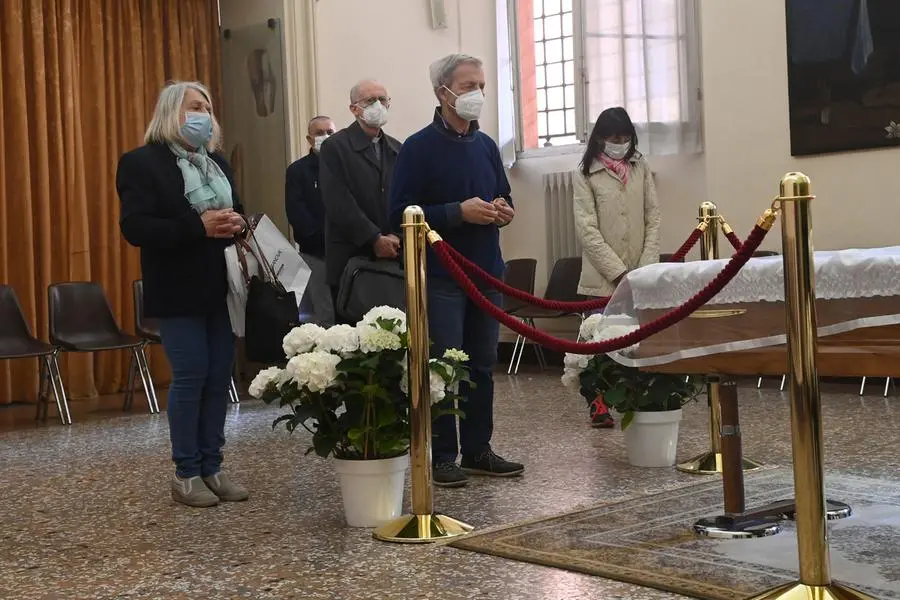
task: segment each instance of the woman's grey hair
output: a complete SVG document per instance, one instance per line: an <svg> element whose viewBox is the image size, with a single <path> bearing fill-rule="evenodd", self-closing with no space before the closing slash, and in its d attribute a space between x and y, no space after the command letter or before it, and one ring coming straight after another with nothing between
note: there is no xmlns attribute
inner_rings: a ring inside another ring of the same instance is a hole
<svg viewBox="0 0 900 600"><path fill-rule="evenodd" d="M453 81L453 77L456 70L459 66L466 64L473 65L480 68L484 65L481 60L469 55L456 53L448 55L432 63L430 67L430 79L436 96L440 99L438 92L443 87L450 88Z"/></svg>
<svg viewBox="0 0 900 600"><path fill-rule="evenodd" d="M193 89L200 93L210 105L210 112L212 123L212 135L206 147L211 152L216 150L220 147L221 139L221 129L213 111L211 95L207 87L201 83L194 81L174 81L167 84L160 92L154 112L145 134L145 143L178 143L183 141L180 131L182 126L181 109L187 89Z"/></svg>

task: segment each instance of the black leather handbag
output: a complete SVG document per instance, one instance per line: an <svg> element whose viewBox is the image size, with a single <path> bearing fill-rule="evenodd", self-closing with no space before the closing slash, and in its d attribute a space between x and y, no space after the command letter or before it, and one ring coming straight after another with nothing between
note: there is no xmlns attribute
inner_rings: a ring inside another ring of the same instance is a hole
<svg viewBox="0 0 900 600"><path fill-rule="evenodd" d="M245 341L245 353L249 361L268 365L283 364L286 360L282 343L284 338L290 330L299 325L299 314L295 293L286 291L280 287L255 275L250 279L246 308Z"/></svg>
<svg viewBox="0 0 900 600"><path fill-rule="evenodd" d="M295 293L284 288L273 271L271 265L262 252L258 244L253 243L253 230L251 226L249 236L250 242L242 241L238 242L238 253L245 275L248 279L248 291L245 312L245 353L249 361L268 365L283 364L286 360L283 348L283 339L291 329L299 325L299 311ZM258 273L248 274L245 257L247 253L253 254L259 267Z"/></svg>
<svg viewBox="0 0 900 600"><path fill-rule="evenodd" d="M373 260L366 257L353 257L347 264L341 278L337 302L337 311L339 318L345 322L355 324L372 308L383 305L405 310L405 275L400 263L393 260Z"/></svg>

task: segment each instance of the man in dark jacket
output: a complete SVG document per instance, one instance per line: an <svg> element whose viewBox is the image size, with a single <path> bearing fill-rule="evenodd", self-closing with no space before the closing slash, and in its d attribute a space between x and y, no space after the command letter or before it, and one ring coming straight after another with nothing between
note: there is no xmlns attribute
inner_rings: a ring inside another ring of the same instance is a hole
<svg viewBox="0 0 900 600"><path fill-rule="evenodd" d="M299 246L300 252L323 259L325 255L325 244L324 231L325 211L322 202L319 184L319 155L323 142L336 131L334 123L328 116L316 116L309 122L307 139L311 149L308 155L292 163L286 170L285 203L287 217L293 232L294 239Z"/></svg>
<svg viewBox="0 0 900 600"><path fill-rule="evenodd" d="M510 187L497 145L489 136L480 131L478 122L484 102L485 75L480 59L454 53L434 63L431 69L432 88L441 105L435 111L432 123L408 138L399 157L392 186L390 211L394 224L398 226L405 208L411 205L422 205L427 222L453 247L495 277L502 277L504 265L500 247L500 228L511 222L515 215ZM459 420L459 439L454 415L444 415L433 425L433 480L435 485L449 487L465 486L469 474L502 477L518 476L525 470L522 464L506 460L492 451L493 417L493 370L496 362L499 324L473 303L436 260L427 264L429 329L432 356L440 357L449 348L461 349L469 355L468 365L473 386L461 383L459 408L466 417ZM485 295L495 304L501 304L500 293L486 290ZM461 453L461 463L455 463Z"/></svg>
<svg viewBox="0 0 900 600"><path fill-rule="evenodd" d="M356 256L368 256L373 258L396 259L399 255L400 242L398 237L392 234L388 216L388 193L396 158L401 146L400 142L384 133L382 127L386 124L391 101L384 86L374 81L363 81L351 88L350 109L356 120L353 124L330 137L323 145L320 155L320 177L322 197L326 215L325 236L326 243L325 256L328 283L336 293L341 276L349 260Z"/></svg>

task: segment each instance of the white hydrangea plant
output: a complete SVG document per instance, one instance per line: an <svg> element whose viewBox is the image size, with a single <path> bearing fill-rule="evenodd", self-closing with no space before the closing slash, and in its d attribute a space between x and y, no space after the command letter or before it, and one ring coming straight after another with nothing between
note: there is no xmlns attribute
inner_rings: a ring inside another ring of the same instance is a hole
<svg viewBox="0 0 900 600"><path fill-rule="evenodd" d="M288 359L300 354L312 351L323 337L326 331L323 327L315 324L304 324L293 329L283 338L283 349L285 354Z"/></svg>
<svg viewBox="0 0 900 600"><path fill-rule="evenodd" d="M599 342L623 336L637 329L638 325L622 323L622 319L607 317L600 313L589 315L582 323L579 330L579 337L584 342ZM563 385L576 391L580 389L580 375L587 368L592 356L567 353L564 359L564 371L561 378ZM635 344L622 350L622 354L630 354L636 352L640 344Z"/></svg>
<svg viewBox="0 0 900 600"><path fill-rule="evenodd" d="M338 355L323 351L317 350L297 355L290 359L286 369L291 381L313 393L321 392L338 384L337 378L338 374L337 367L342 358Z"/></svg>
<svg viewBox="0 0 900 600"><path fill-rule="evenodd" d="M326 330L319 340L315 349L347 357L360 349L360 338L358 328L345 324L341 324L330 327Z"/></svg>
<svg viewBox="0 0 900 600"><path fill-rule="evenodd" d="M636 411L668 410L695 399L701 388L685 380L684 376L644 372L637 368L621 365L605 354L587 355L567 353L564 359L564 370L560 381L568 388L580 393L589 403L598 395L603 396L606 405L624 415L621 423L623 430L629 425ZM587 342L599 342L624 336L636 330L638 326L625 317L594 314L584 320L579 331L581 340ZM635 344L619 351L626 355L635 353L640 345Z"/></svg>
<svg viewBox="0 0 900 600"><path fill-rule="evenodd" d="M276 419L273 426L283 423L289 431L305 427L313 436L313 445L310 450L322 456L357 459L388 458L407 452L409 441L408 402L408 339L405 313L397 308L382 306L370 310L356 326L338 325L326 329L316 325L306 324L291 330L283 340L286 368L271 367L260 372L249 387L252 396L290 408L290 412ZM433 419L448 413L459 414L453 407L460 383L468 380L467 353L451 348L438 359L431 359L429 384Z"/></svg>

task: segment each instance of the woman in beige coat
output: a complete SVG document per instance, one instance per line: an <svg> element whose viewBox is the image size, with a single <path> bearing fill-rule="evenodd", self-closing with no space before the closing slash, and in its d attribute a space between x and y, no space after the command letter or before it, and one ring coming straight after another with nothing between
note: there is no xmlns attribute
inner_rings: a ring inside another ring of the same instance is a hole
<svg viewBox="0 0 900 600"><path fill-rule="evenodd" d="M658 262L660 216L655 188L649 166L637 149L638 140L634 125L624 108L618 107L605 110L598 117L579 168L574 177L574 220L583 250L581 275L577 292L589 296L609 296L628 272L641 266ZM591 422L594 427L611 427L615 424L601 398L591 399Z"/></svg>

